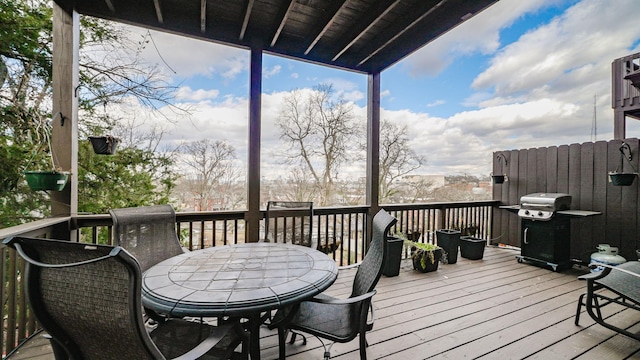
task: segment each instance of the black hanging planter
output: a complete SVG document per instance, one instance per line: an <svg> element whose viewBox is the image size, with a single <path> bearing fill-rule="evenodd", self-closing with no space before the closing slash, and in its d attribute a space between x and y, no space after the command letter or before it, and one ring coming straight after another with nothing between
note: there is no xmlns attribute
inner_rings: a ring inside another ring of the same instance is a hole
<svg viewBox="0 0 640 360"><path fill-rule="evenodd" d="M506 175L492 175L493 183L496 184L500 184L504 183L507 177Z"/></svg>
<svg viewBox="0 0 640 360"><path fill-rule="evenodd" d="M508 178L504 170L504 167L506 167L508 162L504 154L499 152L496 156L496 160L498 165L499 165L499 170L500 174L493 175L493 171L490 175L492 179L494 184L502 184L506 181L508 181Z"/></svg>
<svg viewBox="0 0 640 360"><path fill-rule="evenodd" d="M118 138L108 135L104 136L89 136L89 139L92 145L93 149L96 154L109 155L113 155L116 151L117 145L122 141Z"/></svg>
<svg viewBox="0 0 640 360"><path fill-rule="evenodd" d="M638 174L639 173L621 173L611 172L610 171L609 176L611 183L615 186L631 186Z"/></svg>
<svg viewBox="0 0 640 360"><path fill-rule="evenodd" d="M614 171L610 171L608 174L611 183L615 186L628 186L632 185L635 179L638 175L632 163L631 164L632 156L631 147L627 143L623 142L619 149L620 153L620 164L618 168ZM625 159L634 171L632 172L623 172L624 164Z"/></svg>

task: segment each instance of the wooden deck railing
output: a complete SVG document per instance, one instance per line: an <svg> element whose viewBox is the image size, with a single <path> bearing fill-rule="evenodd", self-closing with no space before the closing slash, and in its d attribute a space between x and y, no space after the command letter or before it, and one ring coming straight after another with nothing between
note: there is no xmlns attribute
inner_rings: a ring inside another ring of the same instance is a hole
<svg viewBox="0 0 640 360"><path fill-rule="evenodd" d="M445 228L468 229L476 236L488 239L491 235L491 208L498 203L494 201L477 202L434 203L381 206L399 219L392 232L396 233L413 234L420 232L420 241L433 243L435 230ZM314 208L314 235L325 249L336 249L327 252L340 266L360 262L366 251L366 216L369 210L367 206ZM4 355L12 350L18 343L36 330L37 325L29 310L24 293L23 273L25 263L11 250L3 246L0 249L0 260L3 283L0 294L3 304L2 312L3 324L1 330L1 350ZM183 245L192 250L245 242L245 211L218 211L214 212L177 212L178 232ZM39 220L28 224L0 230L0 239L18 235L49 238L64 237L65 232L71 232L71 237L78 241L93 243L112 244L111 217L107 214L100 214Z"/></svg>

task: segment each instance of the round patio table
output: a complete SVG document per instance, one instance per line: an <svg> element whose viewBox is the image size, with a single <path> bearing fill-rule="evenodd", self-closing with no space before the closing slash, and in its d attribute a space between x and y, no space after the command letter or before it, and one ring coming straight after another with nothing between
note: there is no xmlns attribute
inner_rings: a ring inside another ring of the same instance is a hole
<svg viewBox="0 0 640 360"><path fill-rule="evenodd" d="M249 319L250 337L250 350L252 359L260 359L259 337L260 313L307 300L328 288L337 278L338 270L335 261L325 254L314 249L297 245L266 243L249 243L209 248L181 254L156 264L143 274L142 285L142 300L144 307L165 315L175 317L212 317L229 316Z"/></svg>

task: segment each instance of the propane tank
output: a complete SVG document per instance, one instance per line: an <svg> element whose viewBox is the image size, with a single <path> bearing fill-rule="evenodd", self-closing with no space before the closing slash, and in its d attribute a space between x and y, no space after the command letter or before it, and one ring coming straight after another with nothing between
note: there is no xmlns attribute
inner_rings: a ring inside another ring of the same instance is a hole
<svg viewBox="0 0 640 360"><path fill-rule="evenodd" d="M597 248L598 252L592 253L590 259L591 263L599 264L604 264L612 266L616 266L625 262L626 262L626 259L618 254L618 247L612 247L607 244L599 244ZM598 266L590 271L592 272L600 272L605 268L602 266Z"/></svg>

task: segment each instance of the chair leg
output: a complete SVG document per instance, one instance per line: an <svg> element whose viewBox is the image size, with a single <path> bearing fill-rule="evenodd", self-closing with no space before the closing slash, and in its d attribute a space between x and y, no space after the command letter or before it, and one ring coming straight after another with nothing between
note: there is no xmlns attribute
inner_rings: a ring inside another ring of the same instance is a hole
<svg viewBox="0 0 640 360"><path fill-rule="evenodd" d="M286 342L287 330L281 327L278 327L278 336L279 356L279 360L285 360L286 356Z"/></svg>
<svg viewBox="0 0 640 360"><path fill-rule="evenodd" d="M581 294L578 301L577 309L575 319L575 325L579 325L579 320L581 311L581 307L585 304L583 304L583 300L586 294Z"/></svg>
<svg viewBox="0 0 640 360"><path fill-rule="evenodd" d="M359 339L360 345L360 359L362 360L366 360L367 356L366 353L366 349L368 345L366 339L365 333L363 332L361 332L359 337L361 338Z"/></svg>

